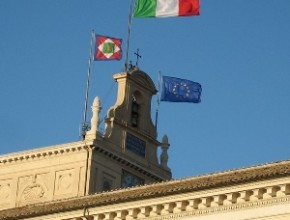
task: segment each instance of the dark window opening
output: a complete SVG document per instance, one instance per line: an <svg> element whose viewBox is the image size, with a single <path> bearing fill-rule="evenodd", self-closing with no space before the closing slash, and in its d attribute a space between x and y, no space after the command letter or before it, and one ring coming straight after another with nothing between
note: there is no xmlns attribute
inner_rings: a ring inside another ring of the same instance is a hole
<svg viewBox="0 0 290 220"><path fill-rule="evenodd" d="M139 115L139 104L137 103L135 98L133 98L132 103L131 121L131 125L134 127L138 127Z"/></svg>

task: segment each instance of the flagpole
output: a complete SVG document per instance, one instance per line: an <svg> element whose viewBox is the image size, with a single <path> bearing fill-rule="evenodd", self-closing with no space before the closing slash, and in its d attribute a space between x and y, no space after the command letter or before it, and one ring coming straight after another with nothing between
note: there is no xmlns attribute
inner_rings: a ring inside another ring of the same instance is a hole
<svg viewBox="0 0 290 220"><path fill-rule="evenodd" d="M133 14L133 8L135 1L136 0L129 0L129 11L128 22L127 39L125 53L125 59L124 68L126 72L128 69L128 60L129 46L130 42L131 30Z"/></svg>
<svg viewBox="0 0 290 220"><path fill-rule="evenodd" d="M91 37L90 47L90 51L88 65L87 80L86 87L85 100L84 107L83 118L82 131L81 135L83 140L85 139L86 132L88 128L87 122L87 110L88 102L89 90L90 82L91 68L92 64L93 50L93 45L95 34L94 30L92 30Z"/></svg>
<svg viewBox="0 0 290 220"><path fill-rule="evenodd" d="M158 76L158 87L157 100L156 107L155 122L155 129L157 135L158 120L159 109L160 101L160 89L161 85L160 87L161 77L161 71L159 71Z"/></svg>

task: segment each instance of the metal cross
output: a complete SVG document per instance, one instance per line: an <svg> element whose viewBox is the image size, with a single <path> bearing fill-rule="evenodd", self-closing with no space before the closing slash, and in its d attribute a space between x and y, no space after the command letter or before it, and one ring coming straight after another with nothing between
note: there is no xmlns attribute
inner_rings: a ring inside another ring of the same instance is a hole
<svg viewBox="0 0 290 220"><path fill-rule="evenodd" d="M135 54L137 58L136 65L138 67L139 58L141 58L141 55L139 53L139 49L136 50L138 51L133 54Z"/></svg>

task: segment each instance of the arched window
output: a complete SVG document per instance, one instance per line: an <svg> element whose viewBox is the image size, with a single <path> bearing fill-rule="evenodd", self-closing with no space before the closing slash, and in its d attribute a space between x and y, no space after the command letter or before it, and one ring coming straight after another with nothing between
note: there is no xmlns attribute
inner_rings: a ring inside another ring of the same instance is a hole
<svg viewBox="0 0 290 220"><path fill-rule="evenodd" d="M135 96L134 95L132 99L131 110L131 125L134 127L138 127L139 117L139 104L138 104Z"/></svg>

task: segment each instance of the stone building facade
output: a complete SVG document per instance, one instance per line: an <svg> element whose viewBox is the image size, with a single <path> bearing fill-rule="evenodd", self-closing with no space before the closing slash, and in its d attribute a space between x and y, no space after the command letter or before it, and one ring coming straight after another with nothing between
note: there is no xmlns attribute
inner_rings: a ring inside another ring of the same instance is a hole
<svg viewBox="0 0 290 220"><path fill-rule="evenodd" d="M64 199L48 202L38 203L0 211L0 219L25 219L38 220L47 219L70 220L99 220L156 219L182 219L205 220L215 220L219 219L226 220L290 220L290 161L282 161L275 163L253 167L178 180L172 180L164 182L115 190L106 192L102 192L90 195Z"/></svg>
<svg viewBox="0 0 290 220"><path fill-rule="evenodd" d="M290 220L290 161L284 161L252 167L177 180L171 180L171 170L167 165L168 158L167 151L169 147L168 139L165 134L161 141L157 140L156 128L151 121L151 98L157 91L149 75L135 68L131 73L126 72L113 75L118 84L118 95L116 103L108 110L105 122L105 131L103 135L99 130L99 113L101 109L100 99L95 98L92 108L91 130L87 132L85 139L81 141L8 154L0 156L0 219L18 219L41 220L45 219L62 220L96 220L163 219L224 220ZM161 154L156 155L159 147Z"/></svg>

